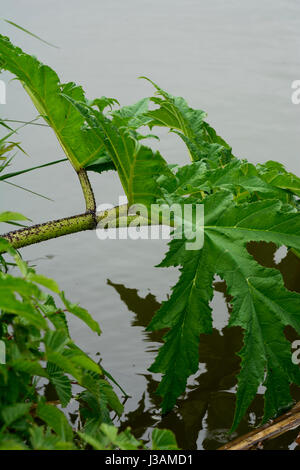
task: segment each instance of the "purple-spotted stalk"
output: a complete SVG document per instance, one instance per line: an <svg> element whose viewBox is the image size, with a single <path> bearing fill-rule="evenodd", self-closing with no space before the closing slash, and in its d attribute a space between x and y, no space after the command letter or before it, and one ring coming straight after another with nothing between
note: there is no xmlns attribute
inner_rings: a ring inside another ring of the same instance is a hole
<svg viewBox="0 0 300 470"><path fill-rule="evenodd" d="M12 246L17 249L54 238L55 238L82 231L96 229L97 225L104 218L109 223L110 218L114 222L116 227L128 227L132 221L138 219L140 225L148 225L149 221L137 215L127 216L127 205L126 205L103 211L97 214L96 209L96 204L93 191L85 169L82 169L77 172L82 189L86 204L86 212L81 214L76 215L20 229L1 235L1 237L9 241Z"/></svg>

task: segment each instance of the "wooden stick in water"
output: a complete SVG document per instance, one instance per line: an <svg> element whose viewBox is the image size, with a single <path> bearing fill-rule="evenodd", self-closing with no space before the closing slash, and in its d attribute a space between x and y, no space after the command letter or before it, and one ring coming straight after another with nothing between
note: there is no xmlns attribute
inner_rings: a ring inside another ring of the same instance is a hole
<svg viewBox="0 0 300 470"><path fill-rule="evenodd" d="M261 443L266 440L275 438L282 434L286 432L294 429L300 426L300 401L295 406L286 413L272 421L271 423L268 423L257 429L226 444L217 450L246 450L251 448Z"/></svg>

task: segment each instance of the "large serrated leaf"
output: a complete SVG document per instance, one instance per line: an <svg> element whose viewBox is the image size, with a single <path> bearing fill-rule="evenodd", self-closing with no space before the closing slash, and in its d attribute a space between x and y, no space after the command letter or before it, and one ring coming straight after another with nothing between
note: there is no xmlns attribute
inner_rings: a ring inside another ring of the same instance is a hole
<svg viewBox="0 0 300 470"><path fill-rule="evenodd" d="M176 397L184 391L187 377L197 371L199 334L211 332L211 314L209 303L212 297L212 286L213 276L217 274L226 281L228 292L233 298L233 310L230 321L230 326L240 326L245 330L244 347L240 354L242 358L242 367L239 378L236 413L233 428L236 427L253 399L260 384L264 383L268 389L265 395L265 419L274 416L277 410L289 405L291 401L289 390L289 383L300 383L300 372L298 367L292 363L290 343L284 337L283 330L286 325L291 326L300 334L300 295L285 289L280 273L276 270L264 268L253 259L246 249L247 243L251 241L272 241L279 246L284 245L300 249L300 214L295 211L281 211L281 202L272 200L264 200L249 204L237 205L233 202L232 195L225 192L219 192L204 199L205 213L205 226L198 229L204 230L205 237L203 249L195 251L184 249L185 240L173 240L170 244L170 250L161 266L174 266L181 265L181 276L169 300L163 304L150 325L150 329L170 327L171 329L165 338L165 343L151 368L152 372L161 372L165 375L157 391L163 396L163 411L169 410L175 403Z"/></svg>

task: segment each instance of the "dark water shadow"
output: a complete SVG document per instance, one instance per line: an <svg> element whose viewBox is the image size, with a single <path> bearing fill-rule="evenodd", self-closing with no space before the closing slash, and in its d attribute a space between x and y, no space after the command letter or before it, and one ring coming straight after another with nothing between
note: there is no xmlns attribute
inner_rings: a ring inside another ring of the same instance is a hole
<svg viewBox="0 0 300 470"><path fill-rule="evenodd" d="M215 449L231 439L249 432L255 426L259 425L263 414L263 389L258 393L236 432L230 436L228 435L234 414L236 385L236 376L239 371L240 360L236 353L242 348L242 332L240 328L224 328L220 330L214 328L212 335L201 335L199 350L199 373L189 381L185 394L178 398L175 408L165 416L160 416L160 398L156 393L159 380L151 374L145 374L146 389L140 399L136 409L127 413L122 419L121 428L131 427L138 438L145 437L146 430L153 427L166 428L174 431L179 446L184 449ZM273 243L250 243L247 249L259 263L265 266L279 269L283 276L285 285L288 289L300 292L300 260L290 251L277 265L274 259L277 248ZM108 284L119 294L121 301L125 303L129 311L133 313L132 326L146 328L153 316L160 306L154 295L150 293L145 297L141 297L136 289L132 289L108 280ZM297 434L295 430L268 442L264 448L271 449L300 448L294 444ZM144 341L158 344L150 351L157 350L162 342L164 331L149 332L144 331ZM224 306L230 314L230 299L226 294L226 282L216 281L214 285L215 292L222 292L224 299ZM300 401L300 387L292 387L292 395L295 400ZM289 327L286 331L287 338L291 341L297 338L296 333Z"/></svg>

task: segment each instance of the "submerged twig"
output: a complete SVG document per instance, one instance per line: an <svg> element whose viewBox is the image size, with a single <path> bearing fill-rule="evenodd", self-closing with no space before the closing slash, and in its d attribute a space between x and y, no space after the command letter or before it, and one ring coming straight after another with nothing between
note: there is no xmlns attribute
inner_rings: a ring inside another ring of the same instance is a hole
<svg viewBox="0 0 300 470"><path fill-rule="evenodd" d="M226 444L217 450L247 450L261 443L266 440L275 438L282 434L286 432L294 429L300 426L300 401L295 406L286 413L274 420L270 423L268 423L261 427L256 429L245 435L238 438L233 441Z"/></svg>

